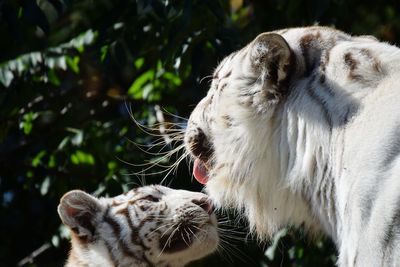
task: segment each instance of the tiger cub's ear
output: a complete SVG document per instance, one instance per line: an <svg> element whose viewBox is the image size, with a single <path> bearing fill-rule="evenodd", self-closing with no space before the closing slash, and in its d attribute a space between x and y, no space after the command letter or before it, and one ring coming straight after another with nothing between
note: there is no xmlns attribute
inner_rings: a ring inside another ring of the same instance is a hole
<svg viewBox="0 0 400 267"><path fill-rule="evenodd" d="M293 53L285 39L281 35L274 33L262 33L255 38L250 45L250 65L254 74L264 80L269 89L276 89L280 86L282 82L286 80L288 76L291 63L294 56Z"/></svg>
<svg viewBox="0 0 400 267"><path fill-rule="evenodd" d="M63 223L67 226L76 234L80 237L85 237L90 238L94 235L96 223L95 222L97 214L102 210L102 206L98 199L82 191L78 190L74 190L65 194L61 199L60 203L58 207L58 212L61 219Z"/></svg>

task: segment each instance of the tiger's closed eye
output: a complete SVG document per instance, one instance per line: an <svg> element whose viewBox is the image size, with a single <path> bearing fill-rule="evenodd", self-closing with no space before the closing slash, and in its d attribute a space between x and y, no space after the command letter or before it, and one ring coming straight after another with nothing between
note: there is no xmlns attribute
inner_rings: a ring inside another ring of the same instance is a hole
<svg viewBox="0 0 400 267"><path fill-rule="evenodd" d="M153 195L150 195L146 196L142 198L139 199L142 200L146 200L152 202L158 202L162 199L160 197L152 196Z"/></svg>

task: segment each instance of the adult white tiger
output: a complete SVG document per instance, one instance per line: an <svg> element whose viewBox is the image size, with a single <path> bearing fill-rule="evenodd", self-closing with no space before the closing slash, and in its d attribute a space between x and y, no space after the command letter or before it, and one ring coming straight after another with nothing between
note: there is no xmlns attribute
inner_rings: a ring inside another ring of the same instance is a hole
<svg viewBox="0 0 400 267"><path fill-rule="evenodd" d="M215 71L211 87L207 95L196 107L190 117L185 135L186 148L195 159L194 175L200 182L205 183L207 191L218 205L239 207L244 209L253 230L263 239L267 238L279 228L286 225L304 226L311 231L320 229L333 239L339 251L338 266L400 266L400 49L369 36L354 37L334 29L323 27L307 27L288 29L261 34L247 46L225 58Z"/></svg>
<svg viewBox="0 0 400 267"><path fill-rule="evenodd" d="M168 267L178 267L205 256L211 253L217 248L219 241L216 218L207 196L201 193L179 190L175 190L157 185L141 187L112 198L102 198L98 199L80 190L74 190L65 194L61 200L58 211L63 223L71 229L72 237L72 248L66 267L133 267Z"/></svg>

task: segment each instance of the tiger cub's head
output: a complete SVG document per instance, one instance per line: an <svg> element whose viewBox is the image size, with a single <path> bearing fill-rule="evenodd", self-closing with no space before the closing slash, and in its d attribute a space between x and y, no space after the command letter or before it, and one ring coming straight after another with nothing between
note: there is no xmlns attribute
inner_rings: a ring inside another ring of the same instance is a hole
<svg viewBox="0 0 400 267"><path fill-rule="evenodd" d="M72 249L67 266L182 266L189 262L205 256L211 253L217 248L219 241L216 218L213 212L213 208L207 196L201 193L172 189L157 185L141 187L112 198L96 198L80 190L74 190L67 193L63 196L58 207L58 212L63 223L72 231Z"/></svg>

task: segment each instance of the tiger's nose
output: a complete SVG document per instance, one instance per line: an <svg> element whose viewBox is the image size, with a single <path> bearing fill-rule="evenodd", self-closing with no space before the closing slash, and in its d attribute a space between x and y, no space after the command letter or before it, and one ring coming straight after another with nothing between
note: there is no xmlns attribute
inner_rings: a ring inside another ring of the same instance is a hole
<svg viewBox="0 0 400 267"><path fill-rule="evenodd" d="M194 156L206 161L208 160L212 153L212 148L204 132L199 128L195 128L187 133L186 136L186 140L187 146L189 150Z"/></svg>
<svg viewBox="0 0 400 267"><path fill-rule="evenodd" d="M214 206L213 206L211 201L208 197L204 197L200 199L193 199L192 202L200 207L210 215L212 214L214 210Z"/></svg>

